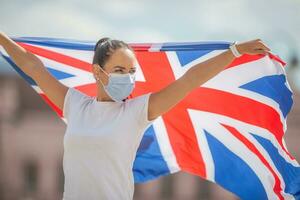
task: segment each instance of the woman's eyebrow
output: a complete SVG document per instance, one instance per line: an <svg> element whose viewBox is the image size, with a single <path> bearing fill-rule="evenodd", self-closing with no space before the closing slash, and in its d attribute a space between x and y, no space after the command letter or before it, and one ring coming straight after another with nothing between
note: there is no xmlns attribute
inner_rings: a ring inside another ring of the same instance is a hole
<svg viewBox="0 0 300 200"><path fill-rule="evenodd" d="M118 68L127 69L124 67L120 66L116 65L118 66L114 66L114 68ZM136 69L136 67L132 67L131 69Z"/></svg>
<svg viewBox="0 0 300 200"><path fill-rule="evenodd" d="M121 68L125 69L125 67L119 66L114 66L114 68Z"/></svg>

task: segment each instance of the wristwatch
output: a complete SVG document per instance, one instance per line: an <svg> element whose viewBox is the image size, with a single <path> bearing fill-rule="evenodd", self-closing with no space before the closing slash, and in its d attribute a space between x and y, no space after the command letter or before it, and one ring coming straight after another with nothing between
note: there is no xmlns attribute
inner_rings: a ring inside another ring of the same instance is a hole
<svg viewBox="0 0 300 200"><path fill-rule="evenodd" d="M229 49L230 48L232 52L235 57L240 57L242 54L239 53L236 47L237 41L234 41L233 43L229 45Z"/></svg>

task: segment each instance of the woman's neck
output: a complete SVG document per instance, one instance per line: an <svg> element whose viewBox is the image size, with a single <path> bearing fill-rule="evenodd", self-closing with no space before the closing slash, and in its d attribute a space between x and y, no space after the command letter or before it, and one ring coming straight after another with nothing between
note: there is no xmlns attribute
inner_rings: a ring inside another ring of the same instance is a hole
<svg viewBox="0 0 300 200"><path fill-rule="evenodd" d="M111 99L106 93L102 86L102 85L97 84L97 94L96 99L97 101L106 102L113 102L115 101Z"/></svg>

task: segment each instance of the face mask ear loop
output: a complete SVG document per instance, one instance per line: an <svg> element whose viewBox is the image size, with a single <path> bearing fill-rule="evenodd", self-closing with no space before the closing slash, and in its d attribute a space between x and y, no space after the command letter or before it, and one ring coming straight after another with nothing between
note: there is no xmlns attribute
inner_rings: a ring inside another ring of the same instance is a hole
<svg viewBox="0 0 300 200"><path fill-rule="evenodd" d="M101 70L109 77L109 73L108 75L106 72L102 69L103 68L98 65ZM100 81L103 87L105 87L105 86L101 80L99 76L99 81Z"/></svg>
<svg viewBox="0 0 300 200"><path fill-rule="evenodd" d="M99 80L103 87L105 87L105 86L99 77Z"/></svg>
<svg viewBox="0 0 300 200"><path fill-rule="evenodd" d="M103 68L98 65L101 70L109 77L109 74L104 70L103 69Z"/></svg>

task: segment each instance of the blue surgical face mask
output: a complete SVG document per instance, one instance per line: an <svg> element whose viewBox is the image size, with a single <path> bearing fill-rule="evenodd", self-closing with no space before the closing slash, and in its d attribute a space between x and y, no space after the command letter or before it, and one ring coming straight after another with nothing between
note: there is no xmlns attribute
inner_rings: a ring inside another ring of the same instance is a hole
<svg viewBox="0 0 300 200"><path fill-rule="evenodd" d="M135 86L135 75L133 74L128 73L124 74L112 73L108 74L100 67L103 72L108 76L108 84L106 85L104 85L100 79L99 79L103 87L106 92L114 101L118 102L122 102L122 100L129 96L133 90Z"/></svg>

